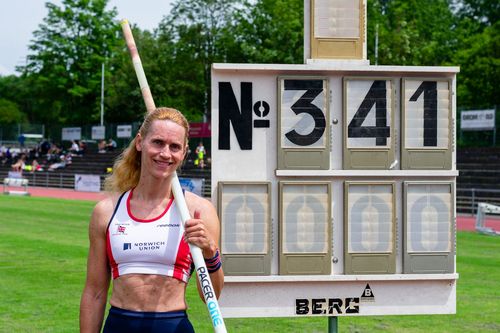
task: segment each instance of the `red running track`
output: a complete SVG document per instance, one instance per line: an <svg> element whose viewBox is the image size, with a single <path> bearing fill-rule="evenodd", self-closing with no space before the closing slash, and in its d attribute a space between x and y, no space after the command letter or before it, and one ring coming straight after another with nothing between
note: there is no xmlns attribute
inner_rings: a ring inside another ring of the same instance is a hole
<svg viewBox="0 0 500 333"><path fill-rule="evenodd" d="M106 192L87 192L77 191L70 189L49 188L41 187L29 187L28 190L29 194L34 197L39 197L58 198L63 199L84 200L88 200L96 202L106 197ZM9 190L18 191L20 188L9 187Z"/></svg>
<svg viewBox="0 0 500 333"><path fill-rule="evenodd" d="M106 197L106 192L85 192L68 189L49 188L39 187L30 187L28 190L31 196L38 197L45 197L65 199L98 201ZM457 218L457 230L474 231L475 229L475 216L465 215L459 215ZM486 223L486 227L491 228L496 231L500 231L500 218L491 216L488 216ZM16 190L13 187L12 190Z"/></svg>

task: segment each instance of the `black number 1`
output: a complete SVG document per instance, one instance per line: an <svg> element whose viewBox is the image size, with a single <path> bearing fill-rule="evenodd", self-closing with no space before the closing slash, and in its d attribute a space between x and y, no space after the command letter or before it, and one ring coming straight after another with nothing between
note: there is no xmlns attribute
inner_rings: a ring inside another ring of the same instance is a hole
<svg viewBox="0 0 500 333"><path fill-rule="evenodd" d="M437 81L423 81L416 91L411 97L409 101L413 102L418 100L423 91L424 105L424 115L423 119L424 139L423 146L437 146Z"/></svg>

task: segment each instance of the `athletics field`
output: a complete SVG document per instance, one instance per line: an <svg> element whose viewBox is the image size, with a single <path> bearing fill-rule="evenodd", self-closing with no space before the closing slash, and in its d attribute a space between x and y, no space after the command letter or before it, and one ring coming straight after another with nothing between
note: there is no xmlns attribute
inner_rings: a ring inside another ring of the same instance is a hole
<svg viewBox="0 0 500 333"><path fill-rule="evenodd" d="M49 198L34 196L29 197L0 196L0 332L78 332L78 316L80 295L84 284L86 259L88 243L87 228L90 213L95 203L95 197L62 200L57 196ZM500 237L482 235L468 231L460 231L468 222L466 217L459 221L457 237L457 271L460 275L457 287L457 315L339 317L339 332L500 332L500 287ZM280 333L327 332L327 317L309 318L282 318L226 319L227 332L273 332ZM192 279L188 292L189 315L198 333L212 332L206 308L199 299ZM72 198L73 191L63 192L63 198ZM493 221L493 227L499 224Z"/></svg>

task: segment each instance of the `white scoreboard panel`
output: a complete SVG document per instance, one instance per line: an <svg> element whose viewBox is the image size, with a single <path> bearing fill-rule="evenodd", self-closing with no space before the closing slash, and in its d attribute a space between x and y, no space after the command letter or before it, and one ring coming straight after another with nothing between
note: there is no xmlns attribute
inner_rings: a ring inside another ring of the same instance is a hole
<svg viewBox="0 0 500 333"><path fill-rule="evenodd" d="M451 169L451 153L454 129L452 125L452 98L451 79L430 78L402 78L402 113L403 117L402 132L402 145L401 154L403 169Z"/></svg>
<svg viewBox="0 0 500 333"><path fill-rule="evenodd" d="M305 51L309 54L311 59L363 59L366 55L366 25L364 24L366 12L366 0L305 0L304 4L305 24L305 33L310 32L306 38L310 43Z"/></svg>
<svg viewBox="0 0 500 333"><path fill-rule="evenodd" d="M278 77L279 88L278 103L278 132L280 138L278 142L278 169L329 169L329 161L330 141L328 135L330 131L329 120L329 94L328 79L321 77Z"/></svg>
<svg viewBox="0 0 500 333"><path fill-rule="evenodd" d="M454 187L452 182L404 182L404 231L405 235L404 252L404 273L454 273L455 238L454 203Z"/></svg>
<svg viewBox="0 0 500 333"><path fill-rule="evenodd" d="M396 268L395 216L395 183L345 182L344 206L344 231L345 235L344 242L347 246L344 252L345 260L345 274L374 274L395 273Z"/></svg>
<svg viewBox="0 0 500 333"><path fill-rule="evenodd" d="M220 182L217 203L219 216L226 221L221 227L221 249L226 275L270 275L270 256L271 246L270 242L271 210L270 183L264 183L254 182L250 183L236 182Z"/></svg>
<svg viewBox="0 0 500 333"><path fill-rule="evenodd" d="M220 303L225 317L280 317L447 313L454 313L457 275L455 261L455 181L457 174L454 146L456 67L425 67L371 66L347 63L315 64L301 65L213 64L212 74L212 199L218 210L221 223L221 247L226 280Z"/></svg>
<svg viewBox="0 0 500 333"><path fill-rule="evenodd" d="M331 273L331 202L331 184L327 182L279 182L279 202L280 206L279 217L280 246L279 275L327 274Z"/></svg>
<svg viewBox="0 0 500 333"><path fill-rule="evenodd" d="M374 78L344 77L343 94L343 104L344 134L344 169L389 169L395 162L394 118L395 106L395 80L391 78Z"/></svg>

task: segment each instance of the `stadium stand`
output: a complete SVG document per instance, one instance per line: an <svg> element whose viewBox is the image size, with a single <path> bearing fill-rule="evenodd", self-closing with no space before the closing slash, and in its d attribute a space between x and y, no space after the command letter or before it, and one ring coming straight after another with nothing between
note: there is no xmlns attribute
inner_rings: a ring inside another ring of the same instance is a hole
<svg viewBox="0 0 500 333"><path fill-rule="evenodd" d="M474 215L479 202L489 203L495 205L500 205L500 148L463 148L457 150L457 167L459 174L457 181L457 212ZM101 175L101 184L112 166L114 160L122 150L103 153L98 153L97 147L92 147L86 151L85 155L72 157L72 163L63 168L52 171L47 171L48 165L46 164L43 171L23 172L23 178L28 179L30 186L43 187L74 188L74 174L86 174ZM178 173L179 177L204 179L203 195L211 198L211 173L210 168L200 169L195 167L192 162L186 164ZM7 178L12 164L7 162L0 165L0 179Z"/></svg>
<svg viewBox="0 0 500 333"><path fill-rule="evenodd" d="M100 175L102 185L106 177L113 165L114 160L121 152L121 150L109 151L103 153L99 153L96 147L91 147L81 156L72 156L71 163L62 168L52 171L48 171L50 162L43 158L39 160L42 165L43 171L24 171L21 176L29 181L30 186L41 187L68 188L74 188L74 175L79 174ZM211 173L209 168L203 169L197 169L188 164L178 172L178 177L204 179L203 195L206 197L211 197ZM4 164L0 164L0 179L8 178L8 174L11 169L11 162L7 160Z"/></svg>
<svg viewBox="0 0 500 333"><path fill-rule="evenodd" d="M459 171L459 176L457 179L457 212L462 213L467 213L472 215L476 213L478 203L482 202L500 206L500 148L490 147L484 147L482 148L465 148L457 150L457 168Z"/></svg>

